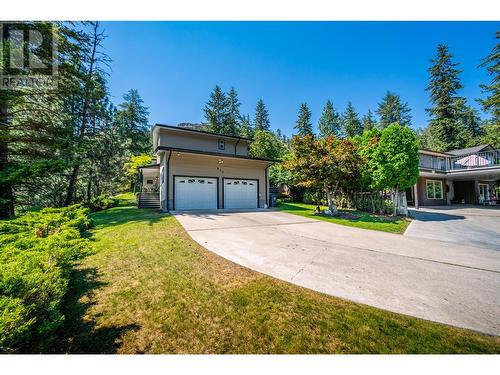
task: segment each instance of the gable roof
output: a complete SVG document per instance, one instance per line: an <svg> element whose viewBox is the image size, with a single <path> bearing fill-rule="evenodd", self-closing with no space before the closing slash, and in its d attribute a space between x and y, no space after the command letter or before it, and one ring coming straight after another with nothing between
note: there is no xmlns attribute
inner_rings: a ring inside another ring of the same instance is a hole
<svg viewBox="0 0 500 375"><path fill-rule="evenodd" d="M476 153L482 151L486 149L493 149L491 145L487 144L483 144L478 146L461 149L453 150L448 151L447 153L452 155L455 156L459 156L471 154Z"/></svg>
<svg viewBox="0 0 500 375"><path fill-rule="evenodd" d="M221 137L233 139L244 140L249 142L253 141L253 139L244 137L235 136L218 133L201 130L189 128L174 126L170 125L160 124L156 123L155 126L156 127L171 129L181 131L208 135Z"/></svg>

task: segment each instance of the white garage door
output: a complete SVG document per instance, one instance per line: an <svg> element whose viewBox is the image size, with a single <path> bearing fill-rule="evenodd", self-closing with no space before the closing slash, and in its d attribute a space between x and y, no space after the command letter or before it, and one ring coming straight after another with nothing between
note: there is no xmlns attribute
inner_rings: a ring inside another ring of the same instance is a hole
<svg viewBox="0 0 500 375"><path fill-rule="evenodd" d="M257 188L258 181L254 180L230 179L224 179L224 208L258 208L257 201L258 197Z"/></svg>
<svg viewBox="0 0 500 375"><path fill-rule="evenodd" d="M176 176L175 179L174 201L175 205L175 210L204 209L217 209L217 178L189 177L180 177Z"/></svg>

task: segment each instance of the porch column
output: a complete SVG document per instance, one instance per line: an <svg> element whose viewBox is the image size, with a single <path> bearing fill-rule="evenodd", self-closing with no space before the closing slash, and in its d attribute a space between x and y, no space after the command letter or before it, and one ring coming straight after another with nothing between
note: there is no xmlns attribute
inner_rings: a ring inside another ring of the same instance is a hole
<svg viewBox="0 0 500 375"><path fill-rule="evenodd" d="M417 185L418 183L418 179L416 184L412 187L414 191L414 205L415 209L417 209L419 208L418 191Z"/></svg>
<svg viewBox="0 0 500 375"><path fill-rule="evenodd" d="M474 180L474 192L475 190L474 204L479 204L479 195L480 197L479 190L479 180L475 179L477 180Z"/></svg>
<svg viewBox="0 0 500 375"><path fill-rule="evenodd" d="M167 184L168 182L166 176L167 172L166 159L166 153L162 151L160 158L160 204L163 211L167 211L167 202L168 198L167 193Z"/></svg>

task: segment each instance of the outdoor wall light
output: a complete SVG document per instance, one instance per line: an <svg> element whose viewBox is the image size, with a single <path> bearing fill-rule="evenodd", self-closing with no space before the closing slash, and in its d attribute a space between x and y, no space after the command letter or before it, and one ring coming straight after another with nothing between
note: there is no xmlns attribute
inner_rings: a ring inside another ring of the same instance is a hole
<svg viewBox="0 0 500 375"><path fill-rule="evenodd" d="M223 160L222 159L218 159L218 164L223 164Z"/></svg>

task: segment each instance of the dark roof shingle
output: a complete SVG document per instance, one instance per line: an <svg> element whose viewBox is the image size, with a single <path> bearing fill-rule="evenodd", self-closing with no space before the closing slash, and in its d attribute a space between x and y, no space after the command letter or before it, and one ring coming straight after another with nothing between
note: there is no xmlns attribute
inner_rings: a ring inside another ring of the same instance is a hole
<svg viewBox="0 0 500 375"><path fill-rule="evenodd" d="M455 156L459 156L471 154L479 152L492 147L488 144L485 144L477 146L461 149L447 151L447 153Z"/></svg>

